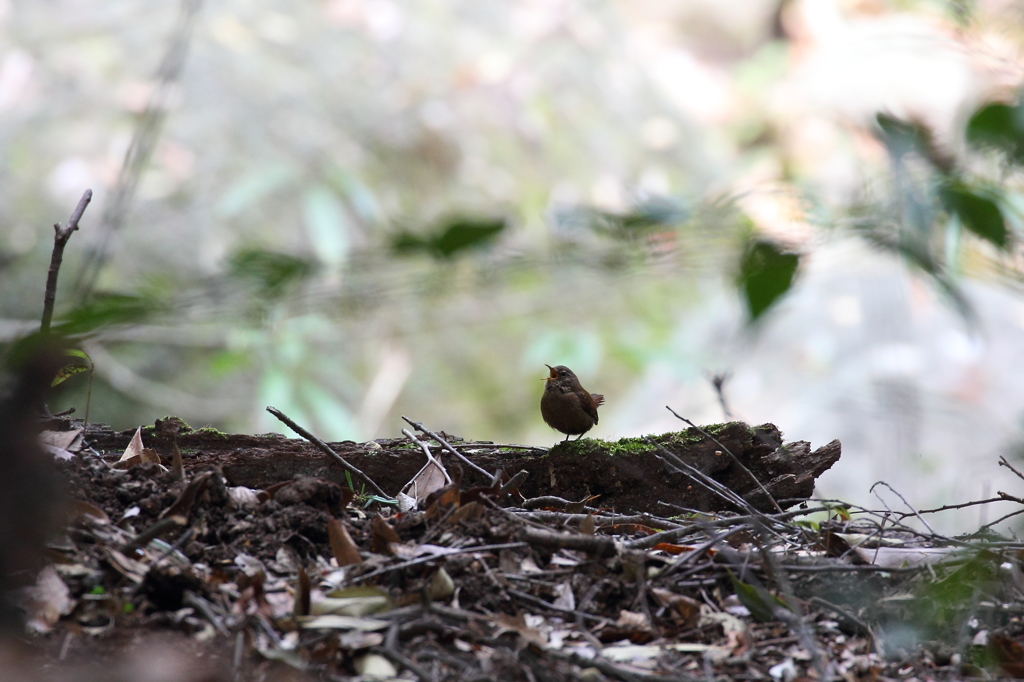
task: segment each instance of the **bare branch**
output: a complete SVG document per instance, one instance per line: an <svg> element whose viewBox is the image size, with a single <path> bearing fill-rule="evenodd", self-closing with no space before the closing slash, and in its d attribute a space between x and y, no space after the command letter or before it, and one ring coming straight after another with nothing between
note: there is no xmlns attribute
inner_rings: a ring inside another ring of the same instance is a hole
<svg viewBox="0 0 1024 682"><path fill-rule="evenodd" d="M40 329L41 333L47 333L50 328L54 309L58 276L62 262L64 249L72 233L79 229L79 223L94 194L91 189L86 189L68 222L63 228L58 224L54 224L55 236L44 296L44 305Z"/></svg>
<svg viewBox="0 0 1024 682"><path fill-rule="evenodd" d="M375 482L359 469L349 463L325 443L300 426L274 407L269 406L265 409L275 416L295 432L306 439L367 485L376 495L391 499Z"/></svg>

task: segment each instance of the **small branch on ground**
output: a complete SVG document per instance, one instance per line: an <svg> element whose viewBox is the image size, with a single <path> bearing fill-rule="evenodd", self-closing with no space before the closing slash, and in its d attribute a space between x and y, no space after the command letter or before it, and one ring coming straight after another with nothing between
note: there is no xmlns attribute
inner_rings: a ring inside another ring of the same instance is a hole
<svg viewBox="0 0 1024 682"><path fill-rule="evenodd" d="M884 505L884 500L875 492L875 488L880 485L886 487L894 494L911 510L912 514L917 517L932 535L938 535L924 519L920 513L908 502L904 496L887 483L883 481L879 481L872 485L869 491L875 495Z"/></svg>
<svg viewBox="0 0 1024 682"><path fill-rule="evenodd" d="M339 455L324 442L314 436L274 407L269 406L265 409L275 416L295 432L306 439L327 455L337 461L341 466L367 485L375 494L385 498L392 499L375 482L359 469L352 465Z"/></svg>
<svg viewBox="0 0 1024 682"><path fill-rule="evenodd" d="M456 450L445 440L435 433L426 429L421 423L413 421L402 415L402 419L422 433L429 436L436 441L450 453L472 469L478 472L488 480L492 480L492 475L488 472L474 463Z"/></svg>
<svg viewBox="0 0 1024 682"><path fill-rule="evenodd" d="M670 406L665 407L676 417L696 430L722 448L725 453L729 455L735 464L748 475L753 482L758 486L778 512L782 513L783 511L774 498L752 472L727 448L715 437L691 421L679 415Z"/></svg>
<svg viewBox="0 0 1024 682"><path fill-rule="evenodd" d="M58 224L54 224L55 236L44 296L44 305L40 329L41 333L47 333L50 329L55 302L58 275L62 262L64 249L72 233L79 229L79 223L92 198L92 189L86 189L68 222L63 228Z"/></svg>

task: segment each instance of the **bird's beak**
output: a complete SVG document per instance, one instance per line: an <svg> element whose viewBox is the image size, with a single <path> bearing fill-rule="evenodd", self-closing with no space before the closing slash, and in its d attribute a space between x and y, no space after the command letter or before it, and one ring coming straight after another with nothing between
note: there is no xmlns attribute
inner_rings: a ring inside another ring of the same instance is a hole
<svg viewBox="0 0 1024 682"><path fill-rule="evenodd" d="M545 364L545 366L549 368L550 372L550 376L544 379L545 381L549 381L553 380L557 378L557 374L555 370L549 365Z"/></svg>

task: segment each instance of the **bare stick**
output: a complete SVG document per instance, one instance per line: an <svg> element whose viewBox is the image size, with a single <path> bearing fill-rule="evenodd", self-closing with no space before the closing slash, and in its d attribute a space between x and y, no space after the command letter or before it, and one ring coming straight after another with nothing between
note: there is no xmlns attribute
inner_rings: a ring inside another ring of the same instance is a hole
<svg viewBox="0 0 1024 682"><path fill-rule="evenodd" d="M376 483L360 470L346 461L324 442L317 438L272 406L269 406L265 409L279 419L295 432L306 439L327 455L337 461L341 466L363 482L378 495L388 499L392 499Z"/></svg>
<svg viewBox="0 0 1024 682"><path fill-rule="evenodd" d="M877 486L884 486L901 499L901 500L921 522L933 535L937 535L935 532L916 509L908 502L904 496L887 483L883 481L878 481L870 487L869 492L873 493L881 500L880 496L876 493L874 491Z"/></svg>
<svg viewBox="0 0 1024 682"><path fill-rule="evenodd" d="M436 441L449 452L465 464L482 475L488 480L492 480L492 475L457 451L445 440L435 433L426 429L421 423L415 422L402 415L402 419L419 431L429 436Z"/></svg>
<svg viewBox="0 0 1024 682"><path fill-rule="evenodd" d="M403 429L402 433L419 446L426 456L428 461L420 471L410 480L415 480L424 469L432 463L441 471L447 484L451 484L452 481L447 471L440 461L432 455L428 445L419 440L407 429Z"/></svg>
<svg viewBox="0 0 1024 682"><path fill-rule="evenodd" d="M64 249L72 233L79 229L79 222L92 198L92 189L86 189L65 227L62 228L59 224L54 224L55 236L44 296L44 305L40 329L42 333L48 332L50 328L54 309L58 276L63 257Z"/></svg>
<svg viewBox="0 0 1024 682"><path fill-rule="evenodd" d="M733 416L724 394L724 384L732 377L730 372L718 373L706 377L712 385L715 391L725 417L728 420L733 420Z"/></svg>
<svg viewBox="0 0 1024 682"><path fill-rule="evenodd" d="M1000 456L999 466L1004 466L1008 468L1021 479L1024 479L1024 475L1009 463L1004 456Z"/></svg>
<svg viewBox="0 0 1024 682"><path fill-rule="evenodd" d="M769 501L780 514L783 511L774 498L752 472L727 448L717 439L706 431L689 420L679 415L671 407L665 406L671 413L679 419L694 428L700 433L711 440L722 448L724 452L730 456L735 464L747 474L750 478L761 490L767 497Z"/></svg>
<svg viewBox="0 0 1024 682"><path fill-rule="evenodd" d="M946 505L937 508L921 510L918 512L895 512L902 518L913 516L917 514L928 514L986 504L1002 501L1011 501L1020 504L1024 504L1024 499L1009 495L1000 491L997 497L956 504Z"/></svg>

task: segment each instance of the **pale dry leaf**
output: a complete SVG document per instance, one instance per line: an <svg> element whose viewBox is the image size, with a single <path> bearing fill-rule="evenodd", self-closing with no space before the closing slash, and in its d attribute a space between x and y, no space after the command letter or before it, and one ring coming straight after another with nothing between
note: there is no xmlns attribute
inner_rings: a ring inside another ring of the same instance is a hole
<svg viewBox="0 0 1024 682"><path fill-rule="evenodd" d="M139 457L141 460L141 453L143 449L143 445L141 435L141 426L138 427L129 444L119 460L119 462L126 462L135 457Z"/></svg>
<svg viewBox="0 0 1024 682"><path fill-rule="evenodd" d="M553 603L555 606L571 610L575 610L576 604L571 582L567 580L555 586L554 591L556 595L556 599Z"/></svg>
<svg viewBox="0 0 1024 682"><path fill-rule="evenodd" d="M40 572L34 585L22 589L19 600L27 615L26 626L32 631L38 633L47 633L61 616L69 614L74 609L75 601L71 599L69 589L51 565L47 565Z"/></svg>

